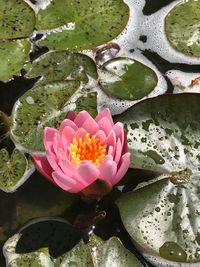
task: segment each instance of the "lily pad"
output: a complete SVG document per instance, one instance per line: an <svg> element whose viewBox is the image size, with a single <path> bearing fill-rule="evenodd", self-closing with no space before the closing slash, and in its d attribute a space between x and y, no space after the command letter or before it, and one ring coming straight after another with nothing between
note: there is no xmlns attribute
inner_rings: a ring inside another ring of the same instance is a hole
<svg viewBox="0 0 200 267"><path fill-rule="evenodd" d="M135 168L147 169L160 172L170 172L183 170L187 168L194 172L198 172L200 169L200 158L199 154L200 142L200 107L199 103L200 99L200 95L195 93L191 94L187 94L168 95L164 95L154 98L148 99L130 108L121 115L117 116L116 120L124 123L127 130L128 146L132 156L131 166ZM190 175L190 171L188 169L188 175Z"/></svg>
<svg viewBox="0 0 200 267"><path fill-rule="evenodd" d="M26 181L33 172L35 169L34 170L34 166L30 161L30 159L27 159L25 155L17 149L14 149L10 157L9 152L5 149L1 149L0 152L0 189L6 192L12 192L14 191Z"/></svg>
<svg viewBox="0 0 200 267"><path fill-rule="evenodd" d="M169 41L174 48L180 52L190 56L200 57L200 31L199 27L200 7L200 0L191 0L189 1L183 1L176 6L170 11L166 17L165 22L165 29L167 37Z"/></svg>
<svg viewBox="0 0 200 267"><path fill-rule="evenodd" d="M43 144L43 131L44 127L49 126L57 128L62 120L66 117L66 111L64 108L65 104L71 96L79 87L79 83L74 81L67 81L63 82L59 82L36 87L28 91L21 97L17 100L13 109L12 114L11 136L16 145L22 149L28 152L37 151L44 151Z"/></svg>
<svg viewBox="0 0 200 267"><path fill-rule="evenodd" d="M128 58L116 58L118 59L113 59L104 64L105 72L102 73L99 81L102 88L105 92L109 96L121 99L128 100L137 100L142 98L148 95L156 86L158 81L157 76L153 70L139 62Z"/></svg>
<svg viewBox="0 0 200 267"><path fill-rule="evenodd" d="M124 30L129 18L129 7L121 0L103 0L99 1L91 0L75 0L71 1L67 0L54 0L49 3L45 9L40 9L37 15L37 20L36 27L38 30L51 29L39 42L40 45L43 45L55 50L81 50L95 47L108 42L112 40Z"/></svg>
<svg viewBox="0 0 200 267"><path fill-rule="evenodd" d="M20 40L1 42L0 43L0 59L1 57L0 66L0 80L5 81L11 79L13 75L16 75L20 73L20 71L23 67L26 62L29 61L29 54L31 50L31 45L29 41L24 39L20 39Z"/></svg>
<svg viewBox="0 0 200 267"><path fill-rule="evenodd" d="M33 264L38 267L51 267L77 266L100 267L120 266L133 267L141 267L143 266L135 256L125 249L119 239L115 237L113 237L104 243L100 238L94 235L90 236L89 242L86 244L81 237L81 232L76 229L61 219L38 219L28 224L17 234L16 234L7 241L4 246L4 253L7 262L7 266L12 267L21 265L25 267L34 266ZM67 251L61 255L59 255L64 248Z"/></svg>
<svg viewBox="0 0 200 267"><path fill-rule="evenodd" d="M35 24L35 14L31 7L24 1L22 0L1 0L0 5L0 39L11 39L22 38L27 37L33 32Z"/></svg>
<svg viewBox="0 0 200 267"><path fill-rule="evenodd" d="M133 241L141 252L142 252L146 259L157 266L185 266L199 266L200 262L200 256L199 241L200 233L199 224L200 220L199 216L200 212L200 186L200 175L198 173L191 176L189 181L182 183L175 183L171 178L167 178L160 180L152 180L150 184L142 187L133 192L128 193L122 196L117 202L122 220L125 227Z"/></svg>
<svg viewBox="0 0 200 267"><path fill-rule="evenodd" d="M37 85L41 84L45 84L57 81L70 80L74 80L79 81L88 82L88 75L95 79L98 77L95 63L91 58L83 54L74 54L68 53L64 51L57 52L53 51L45 54L41 56L31 63L26 66L25 69L27 72L25 76L27 78L32 78L41 77L37 83Z"/></svg>
<svg viewBox="0 0 200 267"><path fill-rule="evenodd" d="M76 107L75 112L77 112L77 113L83 110L87 110L87 112L89 112L92 117L96 117L97 115L97 93L95 92L91 92L93 93L88 93L80 97L75 101Z"/></svg>

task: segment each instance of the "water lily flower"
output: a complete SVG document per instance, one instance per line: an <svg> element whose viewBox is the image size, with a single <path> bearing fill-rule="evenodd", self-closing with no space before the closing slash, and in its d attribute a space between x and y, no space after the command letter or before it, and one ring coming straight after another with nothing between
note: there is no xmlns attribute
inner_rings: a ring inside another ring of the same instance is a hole
<svg viewBox="0 0 200 267"><path fill-rule="evenodd" d="M94 197L102 196L110 191L114 185L118 183L123 177L127 171L130 164L130 154L127 148L127 141L125 131L122 123L118 122L114 125L110 110L106 108L99 113L94 120L87 111L82 111L77 114L69 112L66 119L64 119L58 129L46 127L44 130L44 144L46 153L45 157L39 154L33 154L33 158L36 166L40 173L46 177L50 181L66 191L73 193L81 193L85 196Z"/></svg>

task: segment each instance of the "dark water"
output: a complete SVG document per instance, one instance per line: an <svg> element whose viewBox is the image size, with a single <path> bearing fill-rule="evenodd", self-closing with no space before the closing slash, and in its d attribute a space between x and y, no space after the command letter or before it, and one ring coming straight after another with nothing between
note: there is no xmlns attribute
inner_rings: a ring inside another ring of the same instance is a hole
<svg viewBox="0 0 200 267"><path fill-rule="evenodd" d="M133 245L121 222L118 210L115 204L115 200L120 196L121 192L116 189L113 190L111 194L103 198L99 204L98 209L96 209L96 203L86 203L77 198L73 199L73 205L60 208L55 205L55 201L63 203L67 202L68 195L65 199L64 193L59 189L50 184L39 175L36 171L29 179L16 193L8 194L0 191L0 246L2 246L6 240L20 229L25 222L35 217L44 215L47 216L59 216L66 219L71 223L80 226L80 220L83 224L83 219L84 217L86 226L91 224L90 218L95 214L98 215L98 212L106 212L106 217L98 222L94 231L105 240L112 236L116 235L121 239L125 246L131 250L138 257L144 261ZM34 80L26 80L20 77L16 77L13 81L6 83L0 82L0 109L9 115L11 114L12 108L15 101L27 90L33 85ZM156 54L150 51L143 51L143 54L163 73L170 69L177 69L189 72L195 72L199 71L200 67L183 64L170 63ZM142 181L150 179L153 174L137 170L133 170L130 175L133 179L127 180L125 190L129 191ZM173 0L161 0L157 1L153 0L146 0L146 5L143 11L146 16L152 14L169 3L173 2ZM4 267L5 265L4 259L2 253L0 253L0 267ZM172 93L174 88L168 79L168 93ZM6 146L12 146L11 142L7 141ZM45 191L45 199L43 199L44 193ZM36 211L40 208L40 212Z"/></svg>

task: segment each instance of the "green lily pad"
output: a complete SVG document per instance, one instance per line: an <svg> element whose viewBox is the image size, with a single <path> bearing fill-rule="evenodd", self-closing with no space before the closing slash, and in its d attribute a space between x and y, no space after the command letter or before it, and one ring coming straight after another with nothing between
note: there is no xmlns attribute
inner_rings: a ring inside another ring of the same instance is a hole
<svg viewBox="0 0 200 267"><path fill-rule="evenodd" d="M79 83L74 81L66 81L64 82L59 82L36 87L28 91L21 97L17 100L13 109L12 114L11 136L14 142L23 149L31 153L33 151L44 151L43 142L43 131L44 127L49 126L57 128L60 124L60 123L66 116L65 104L71 96L79 87Z"/></svg>
<svg viewBox="0 0 200 267"><path fill-rule="evenodd" d="M75 112L77 112L77 113L83 110L87 110L93 118L97 116L97 94L96 92L92 92L90 93L84 94L84 95L78 98L75 102L76 105Z"/></svg>
<svg viewBox="0 0 200 267"><path fill-rule="evenodd" d="M180 52L190 56L200 57L200 31L199 27L200 7L200 0L191 0L189 1L183 1L176 6L170 11L166 17L165 22L165 29L167 37L170 43L174 48Z"/></svg>
<svg viewBox="0 0 200 267"><path fill-rule="evenodd" d="M31 7L24 1L22 0L1 0L0 5L0 39L9 39L22 38L27 37L33 32L35 24L35 14Z"/></svg>
<svg viewBox="0 0 200 267"><path fill-rule="evenodd" d="M136 191L125 194L117 201L117 203L123 223L133 241L146 258L149 261L158 266L199 266L200 262L200 250L199 246L200 242L200 236L199 221L200 207L199 203L200 195L200 176L199 173L191 176L189 181L179 184L174 182L171 178L167 178L160 180L152 180L151 183L136 190ZM197 263L193 264L189 265L189 263Z"/></svg>
<svg viewBox="0 0 200 267"><path fill-rule="evenodd" d="M148 95L156 86L158 81L157 76L153 70L139 62L128 58L116 58L118 59L113 59L104 64L104 68L106 71L102 73L99 81L102 88L105 92L109 96L121 99L128 100L137 100L142 98Z"/></svg>
<svg viewBox="0 0 200 267"><path fill-rule="evenodd" d="M13 75L16 75L20 73L20 71L23 67L26 62L29 61L29 54L31 50L31 46L30 42L24 39L20 39L22 40L18 40L6 42L0 42L0 59L1 57L0 66L0 80L5 81L11 79Z"/></svg>
<svg viewBox="0 0 200 267"><path fill-rule="evenodd" d="M29 267L27 266L48 267L80 266L97 267L122 266L131 267L141 267L143 266L136 257L125 248L123 246L121 242L117 237L113 237L104 243L99 237L94 235L90 236L89 242L86 244L81 237L81 233L63 220L55 219L39 219L33 221L25 226L20 233L16 234L7 241L4 246L4 253L7 262L7 266L11 267L18 266ZM68 251L57 257L52 256L52 249L56 250L57 256L64 249ZM30 252L25 252L25 250L30 250Z"/></svg>
<svg viewBox="0 0 200 267"><path fill-rule="evenodd" d="M68 53L64 51L54 51L44 54L31 63L26 66L25 69L27 72L25 76L27 78L32 78L41 77L37 83L37 85L45 84L57 81L70 80L75 79L73 80L79 81L88 82L88 75L96 79L98 78L96 66L93 60L89 57L83 54L74 54Z"/></svg>
<svg viewBox="0 0 200 267"><path fill-rule="evenodd" d="M50 29L55 29L48 32L39 42L40 45L43 45L55 50L81 50L95 47L102 44L109 42L122 32L128 22L129 16L129 7L121 0L103 0L99 1L91 0L75 0L71 1L67 0L54 0L49 3L45 9L38 10L36 26L37 30Z"/></svg>
<svg viewBox="0 0 200 267"><path fill-rule="evenodd" d="M0 152L0 189L6 192L12 192L14 191L26 181L33 172L34 171L34 167L30 160L26 158L26 157L22 152L17 149L14 149L10 157L9 152L5 149L1 149Z"/></svg>
<svg viewBox="0 0 200 267"><path fill-rule="evenodd" d="M199 153L200 139L200 107L199 103L200 99L200 94L193 94L162 95L155 98L148 99L130 108L121 115L117 116L116 120L124 123L127 130L128 145L132 156L131 166L135 168L147 169L160 172L164 172L179 171L187 168L197 173L200 169L200 157ZM190 175L190 171L188 171L188 175Z"/></svg>

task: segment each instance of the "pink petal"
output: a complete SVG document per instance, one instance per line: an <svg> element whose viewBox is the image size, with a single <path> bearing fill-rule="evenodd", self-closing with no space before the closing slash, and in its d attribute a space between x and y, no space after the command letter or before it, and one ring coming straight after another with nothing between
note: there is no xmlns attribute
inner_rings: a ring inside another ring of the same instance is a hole
<svg viewBox="0 0 200 267"><path fill-rule="evenodd" d="M78 179L82 179L87 185L87 186L94 182L95 180L99 178L99 173L100 175L99 169L92 163L88 161L84 161L78 168L77 170L78 174L81 177Z"/></svg>
<svg viewBox="0 0 200 267"><path fill-rule="evenodd" d="M113 186L113 180L116 174L117 168L117 164L112 160L107 158L106 160L105 158L102 164L99 168L100 172L100 178L104 180L109 181Z"/></svg>
<svg viewBox="0 0 200 267"><path fill-rule="evenodd" d="M61 140L61 136L58 132L54 137L53 142L53 147L54 153L58 159L59 157L60 159L60 151L63 151L63 144Z"/></svg>
<svg viewBox="0 0 200 267"><path fill-rule="evenodd" d="M124 127L122 123L121 122L117 122L113 127L113 129L116 135L116 138L119 138L121 141L122 147L124 144Z"/></svg>
<svg viewBox="0 0 200 267"><path fill-rule="evenodd" d="M76 124L78 128L82 127L83 124L87 119L92 118L89 114L89 113L85 111L81 111L81 113L80 111L74 120L75 125Z"/></svg>
<svg viewBox="0 0 200 267"><path fill-rule="evenodd" d="M99 130L99 132L98 130L96 134L95 134L98 139L100 140L101 144L105 144L106 142L106 137L105 133L101 130Z"/></svg>
<svg viewBox="0 0 200 267"><path fill-rule="evenodd" d="M106 135L107 136L112 129L112 124L109 119L103 117L103 118L98 121L98 125L100 130L103 130Z"/></svg>
<svg viewBox="0 0 200 267"><path fill-rule="evenodd" d="M85 129L81 128L79 128L76 132L74 136L74 138L78 139L81 138L83 139L87 133L87 131Z"/></svg>
<svg viewBox="0 0 200 267"><path fill-rule="evenodd" d="M74 120L76 117L76 113L73 111L69 111L67 114L66 118L72 121L74 121Z"/></svg>
<svg viewBox="0 0 200 267"><path fill-rule="evenodd" d="M58 165L58 160L54 154L52 154L48 149L46 152L46 157L49 163L53 170L60 170L59 166Z"/></svg>
<svg viewBox="0 0 200 267"><path fill-rule="evenodd" d="M53 140L56 133L57 135L58 131L56 129L48 127L47 126L44 130L44 136L43 141L44 139L44 145L46 150L49 150L51 145L53 142Z"/></svg>
<svg viewBox="0 0 200 267"><path fill-rule="evenodd" d="M123 178L127 171L130 165L131 158L131 154L128 152L122 156L121 160L121 164L118 170L116 175L113 180L113 184L116 184Z"/></svg>
<svg viewBox="0 0 200 267"><path fill-rule="evenodd" d="M76 193L81 191L84 187L78 182L72 178L68 176L60 171L56 171L52 173L52 178L53 176L54 181L58 186L64 190L72 193Z"/></svg>
<svg viewBox="0 0 200 267"><path fill-rule="evenodd" d="M108 149L107 155L112 155L114 158L114 150L113 146L109 146Z"/></svg>
<svg viewBox="0 0 200 267"><path fill-rule="evenodd" d="M37 170L51 182L54 183L54 181L52 177L52 174L53 170L49 164L46 158L47 157L42 156L38 154L33 154L32 156L34 160Z"/></svg>
<svg viewBox="0 0 200 267"><path fill-rule="evenodd" d="M67 159L68 160L59 160L59 165L61 168L64 174L65 174L71 177L76 173L76 170L73 164Z"/></svg>
<svg viewBox="0 0 200 267"><path fill-rule="evenodd" d="M66 126L63 130L62 133L61 138L63 146L65 152L68 153L68 148L69 144L71 144L73 140L75 133L75 131L70 127Z"/></svg>
<svg viewBox="0 0 200 267"><path fill-rule="evenodd" d="M63 129L67 126L70 127L76 131L78 128L74 122L69 119L64 119L66 120L63 120L61 124L59 129L59 133L62 134Z"/></svg>
<svg viewBox="0 0 200 267"><path fill-rule="evenodd" d="M124 130L124 143L122 151L122 154L124 154L128 151L128 147L127 136L126 132Z"/></svg>
<svg viewBox="0 0 200 267"><path fill-rule="evenodd" d="M121 158L122 152L122 145L120 139L118 139L117 142L116 146L115 151L114 161L118 164Z"/></svg>
<svg viewBox="0 0 200 267"><path fill-rule="evenodd" d="M108 135L106 142L108 146L112 146L113 148L112 154L114 155L115 154L116 144L116 136L114 131L112 129L111 131Z"/></svg>
<svg viewBox="0 0 200 267"><path fill-rule="evenodd" d="M111 113L109 109L107 108L104 109L99 113L95 119L95 120L97 123L103 118L107 118L110 122L110 123L113 127L113 121Z"/></svg>
<svg viewBox="0 0 200 267"><path fill-rule="evenodd" d="M89 133L91 134L89 135L93 135L96 134L97 130L98 132L99 127L98 125L92 117L87 119L86 119L84 123L82 124L82 128L83 128Z"/></svg>

